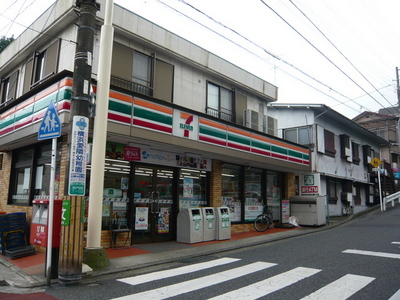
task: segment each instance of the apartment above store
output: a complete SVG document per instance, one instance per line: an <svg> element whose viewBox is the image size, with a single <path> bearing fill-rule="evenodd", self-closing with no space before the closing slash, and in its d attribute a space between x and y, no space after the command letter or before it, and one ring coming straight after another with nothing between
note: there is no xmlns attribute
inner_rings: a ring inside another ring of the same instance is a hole
<svg viewBox="0 0 400 300"><path fill-rule="evenodd" d="M277 100L277 87L235 65L135 14L115 4L113 22L115 29L111 81L111 88L146 99L155 99L202 113L239 125L243 125L259 131L268 132L266 114L267 104ZM73 70L78 17L76 13L75 0L58 1L50 8L0 54L0 75L2 82L0 112L23 101L31 94L53 83L61 73ZM98 55L101 40L96 38L93 53L93 83L95 83L98 63ZM101 9L97 14L98 22L97 37L100 36L100 30L104 14L105 0L100 0Z"/></svg>

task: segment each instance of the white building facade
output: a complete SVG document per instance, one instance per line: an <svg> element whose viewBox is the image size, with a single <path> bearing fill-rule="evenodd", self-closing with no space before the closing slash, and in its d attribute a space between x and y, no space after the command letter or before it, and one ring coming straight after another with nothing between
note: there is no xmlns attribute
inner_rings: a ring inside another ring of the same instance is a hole
<svg viewBox="0 0 400 300"><path fill-rule="evenodd" d="M375 158L380 159L380 147L387 145L386 141L325 105L319 104L282 104L274 103L269 106L268 112L270 116L279 120L278 125L278 136L288 140L296 142L309 147L311 152L311 173L305 174L299 174L297 194L304 196L320 195L325 196L329 205L329 216L336 216L357 213L377 203L378 199L377 183L374 178L376 174L370 162Z"/></svg>

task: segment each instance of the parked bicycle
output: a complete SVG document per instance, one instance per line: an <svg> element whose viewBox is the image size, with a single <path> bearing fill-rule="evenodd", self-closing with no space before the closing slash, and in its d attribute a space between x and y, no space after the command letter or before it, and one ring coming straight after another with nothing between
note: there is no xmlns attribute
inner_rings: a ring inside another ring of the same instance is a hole
<svg viewBox="0 0 400 300"><path fill-rule="evenodd" d="M258 216L256 218L254 222L254 227L256 231L261 232L265 231L267 229L272 227L273 223L273 217L271 208L267 207L269 206L264 206L264 212Z"/></svg>

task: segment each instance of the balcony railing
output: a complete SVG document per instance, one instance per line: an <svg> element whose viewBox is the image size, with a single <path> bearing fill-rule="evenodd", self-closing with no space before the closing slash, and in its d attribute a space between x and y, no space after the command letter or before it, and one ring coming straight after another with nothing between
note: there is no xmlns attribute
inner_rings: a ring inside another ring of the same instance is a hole
<svg viewBox="0 0 400 300"><path fill-rule="evenodd" d="M207 114L217 118L219 118L226 121L234 123L235 121L235 116L231 114L219 110L212 108L208 107L207 106L206 111Z"/></svg>
<svg viewBox="0 0 400 300"><path fill-rule="evenodd" d="M114 86L122 88L131 91L150 96L152 96L153 92L153 88L148 86L143 85L117 77L113 76L111 76L110 84Z"/></svg>

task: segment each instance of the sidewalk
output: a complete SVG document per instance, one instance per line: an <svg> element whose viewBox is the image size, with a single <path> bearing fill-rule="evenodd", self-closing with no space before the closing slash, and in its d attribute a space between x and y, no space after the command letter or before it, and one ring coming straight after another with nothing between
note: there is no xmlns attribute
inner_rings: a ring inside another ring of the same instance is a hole
<svg viewBox="0 0 400 300"><path fill-rule="evenodd" d="M192 244L188 244L173 242L134 245L125 249L105 249L110 261L110 266L106 269L98 271L93 271L83 274L83 279L96 276L115 273L123 271L137 269L182 259L192 258L255 245L276 241L333 228L350 220L356 216L349 216L347 217L338 217L330 218L329 225L318 227L297 227L290 229L275 228L266 230L265 232L248 232L232 234L231 239L227 240L204 242ZM45 268L46 254L37 252L36 254L12 260L0 254L0 290L9 292L13 289L32 289L46 286L47 281L44 275ZM55 285L59 281L55 279L50 282Z"/></svg>

